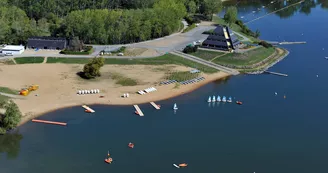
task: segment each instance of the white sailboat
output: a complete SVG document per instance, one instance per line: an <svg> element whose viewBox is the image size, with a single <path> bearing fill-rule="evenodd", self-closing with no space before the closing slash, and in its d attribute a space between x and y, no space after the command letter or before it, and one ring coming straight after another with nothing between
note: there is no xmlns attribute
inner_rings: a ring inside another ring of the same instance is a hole
<svg viewBox="0 0 328 173"><path fill-rule="evenodd" d="M214 95L213 94L212 101L212 102L216 102L216 99Z"/></svg>
<svg viewBox="0 0 328 173"><path fill-rule="evenodd" d="M209 96L208 101L210 104L211 100L211 97Z"/></svg>
<svg viewBox="0 0 328 173"><path fill-rule="evenodd" d="M232 97L229 97L227 101L227 102L231 103L232 101Z"/></svg>
<svg viewBox="0 0 328 173"><path fill-rule="evenodd" d="M226 102L226 98L227 97L223 96L222 101L225 102Z"/></svg>
<svg viewBox="0 0 328 173"><path fill-rule="evenodd" d="M178 109L177 104L175 102L173 109L176 110Z"/></svg>
<svg viewBox="0 0 328 173"><path fill-rule="evenodd" d="M221 102L221 97L219 95L217 98L217 102Z"/></svg>

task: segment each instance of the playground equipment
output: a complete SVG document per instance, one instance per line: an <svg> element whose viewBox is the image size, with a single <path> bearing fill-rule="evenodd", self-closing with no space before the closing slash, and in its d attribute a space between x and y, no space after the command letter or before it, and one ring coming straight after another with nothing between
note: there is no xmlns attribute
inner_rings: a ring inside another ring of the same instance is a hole
<svg viewBox="0 0 328 173"><path fill-rule="evenodd" d="M33 85L35 84L31 85L27 88L24 88L20 91L20 95L27 96L31 91L35 91L35 90L39 89L39 85Z"/></svg>

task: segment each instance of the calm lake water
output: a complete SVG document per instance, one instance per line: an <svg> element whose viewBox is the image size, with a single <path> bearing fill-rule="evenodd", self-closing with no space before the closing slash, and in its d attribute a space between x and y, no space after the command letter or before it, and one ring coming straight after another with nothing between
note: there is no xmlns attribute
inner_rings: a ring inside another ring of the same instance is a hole
<svg viewBox="0 0 328 173"><path fill-rule="evenodd" d="M328 173L328 116L327 112L328 84L328 60L323 58L328 55L328 10L318 3L303 11L310 9L310 13L301 12L300 7L279 15L273 14L250 24L252 30L260 29L262 39L276 41L307 41L307 44L282 46L290 51L290 55L269 70L286 73L289 77L282 77L270 75L241 75L232 77L228 80L211 83L193 92L169 100L158 102L163 108L157 112L150 104L139 105L146 116L142 117L135 116L133 106L92 106L97 112L93 114L85 114L81 107L68 108L49 113L41 117L42 119L67 122L68 126L64 127L32 123L27 123L19 128L19 133L0 136L0 173L70 173L74 172L83 173L119 172L130 173L142 172L151 173L186 172L190 173L211 172L242 173ZM264 0L262 4L240 4L240 16L244 16L243 20L247 21L266 13L262 11L253 13L252 11L270 2ZM234 104L208 104L206 101L209 95L219 95L234 96L245 103L241 106ZM103 161L107 154L108 149L114 160L113 164L107 165ZM176 169L171 164L185 162L190 165L185 169ZM176 101L180 109L174 114L172 107ZM135 143L135 148L130 150L127 146L130 141ZM276 97L274 92L279 93Z"/></svg>

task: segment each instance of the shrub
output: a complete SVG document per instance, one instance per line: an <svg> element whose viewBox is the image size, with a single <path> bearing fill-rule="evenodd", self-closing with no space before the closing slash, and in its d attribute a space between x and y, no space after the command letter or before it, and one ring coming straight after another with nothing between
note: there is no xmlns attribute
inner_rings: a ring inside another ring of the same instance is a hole
<svg viewBox="0 0 328 173"><path fill-rule="evenodd" d="M0 127L0 135L2 135L6 134L6 130L5 129Z"/></svg>
<svg viewBox="0 0 328 173"><path fill-rule="evenodd" d="M183 51L185 53L193 53L197 51L198 50L198 46L189 46L189 45L185 47Z"/></svg>
<svg viewBox="0 0 328 173"><path fill-rule="evenodd" d="M88 55L92 53L93 51L93 47L91 46L84 46L83 49L83 51L72 51L68 49L65 49L60 52L60 54L65 54L80 55Z"/></svg>
<svg viewBox="0 0 328 173"><path fill-rule="evenodd" d="M112 53L120 53L125 51L127 49L125 48L127 47L123 46L121 47L117 50L113 51L110 52Z"/></svg>
<svg viewBox="0 0 328 173"><path fill-rule="evenodd" d="M104 64L104 58L100 57L98 58L96 57L92 59L92 61L86 64L85 65L83 69L83 74L85 78L89 79L101 76L100 69Z"/></svg>
<svg viewBox="0 0 328 173"><path fill-rule="evenodd" d="M187 16L184 18L189 25L191 25L195 23L200 23L201 21L199 17L195 16Z"/></svg>
<svg viewBox="0 0 328 173"><path fill-rule="evenodd" d="M235 23L236 24L240 26L240 27L244 26L244 23L240 20L236 20Z"/></svg>
<svg viewBox="0 0 328 173"><path fill-rule="evenodd" d="M273 46L265 41L261 41L260 40L259 45L261 45L266 48L268 48L273 47Z"/></svg>

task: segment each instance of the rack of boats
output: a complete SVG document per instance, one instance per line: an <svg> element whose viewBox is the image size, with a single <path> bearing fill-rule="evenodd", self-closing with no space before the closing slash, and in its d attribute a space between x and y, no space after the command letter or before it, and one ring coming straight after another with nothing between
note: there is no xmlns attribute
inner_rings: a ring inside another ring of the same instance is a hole
<svg viewBox="0 0 328 173"><path fill-rule="evenodd" d="M143 90L138 91L139 94L142 95L152 92L157 91L157 89L153 87L148 88Z"/></svg>
<svg viewBox="0 0 328 173"><path fill-rule="evenodd" d="M205 79L205 77L197 77L199 78L195 78L190 80L180 82L180 84L184 85L189 84L190 84L194 83L199 82Z"/></svg>
<svg viewBox="0 0 328 173"><path fill-rule="evenodd" d="M209 104L211 102L226 102L231 103L232 101L232 97L229 97L227 100L226 96L223 96L222 98L219 96L215 97L215 96L210 97L212 96L209 96L208 100Z"/></svg>
<svg viewBox="0 0 328 173"><path fill-rule="evenodd" d="M228 97L224 96L222 98L219 96L217 96L217 97L213 95L212 98L210 95L209 97L207 101L207 102L211 103L211 102L215 103L213 102L225 102L232 103L232 98L231 96L227 98ZM240 101L236 101L236 104L241 105L242 105L242 102Z"/></svg>
<svg viewBox="0 0 328 173"><path fill-rule="evenodd" d="M159 84L164 85L166 85L178 82L175 80L166 80L168 81L164 81Z"/></svg>

